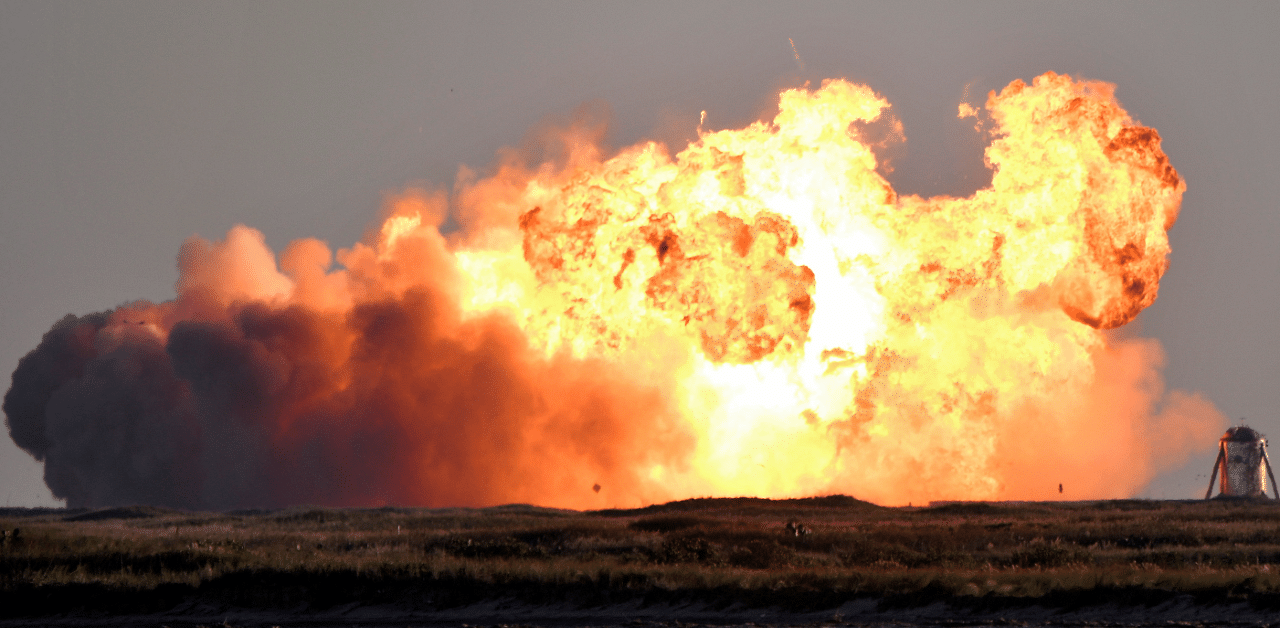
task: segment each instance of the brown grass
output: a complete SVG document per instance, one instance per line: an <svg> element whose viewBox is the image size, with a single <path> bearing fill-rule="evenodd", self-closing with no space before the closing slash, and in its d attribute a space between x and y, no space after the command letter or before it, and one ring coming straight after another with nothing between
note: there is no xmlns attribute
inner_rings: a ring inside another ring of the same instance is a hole
<svg viewBox="0 0 1280 628"><path fill-rule="evenodd" d="M578 513L523 506L436 510L406 509L352 510L304 508L257 512L189 513L142 507L81 511L7 509L0 512L0 529L21 531L0 545L0 608L9 616L81 610L133 612L163 610L186 601L204 599L250 607L324 607L353 602L405 602L436 608L500 597L597 605L635 599L781 606L798 610L830 608L852 598L875 597L888 606L910 606L939 601L979 607L1035 603L1068 607L1108 602L1149 604L1186 594L1203 603L1247 600L1270 608L1280 600L1280 505L1267 501L957 504L918 509L882 508L844 497L778 501L751 499L690 500L642 509ZM796 521L812 532L799 536L786 534L787 521Z"/></svg>

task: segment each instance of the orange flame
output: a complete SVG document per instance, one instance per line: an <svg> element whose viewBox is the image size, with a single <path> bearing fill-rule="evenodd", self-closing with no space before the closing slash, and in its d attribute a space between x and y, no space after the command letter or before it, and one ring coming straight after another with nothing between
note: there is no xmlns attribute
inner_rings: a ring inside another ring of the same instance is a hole
<svg viewBox="0 0 1280 628"><path fill-rule="evenodd" d="M591 129L567 130L564 159L530 168L512 157L483 180L464 170L454 199L411 189L393 202L390 216L369 242L332 254L322 242L295 241L277 265L258 232L238 226L219 244L193 239L184 246L176 301L121 307L98 333L97 356L125 343L165 348L175 374L170 413L199 426L192 450L200 469L179 475L202 487L198 504L219 507L272 503L469 505L519 501L578 508L625 506L700 495L795 496L838 492L891 504L943 499L1057 498L1059 482L1073 499L1130 496L1163 467L1214 443L1224 418L1200 396L1162 390L1158 343L1108 336L1155 300L1185 184L1164 156L1156 130L1140 126L1115 102L1112 85L1047 74L989 95L991 185L967 198L899 196L877 170L876 155L857 130L884 114L889 104L869 88L840 80L781 93L777 117L739 130L709 131L673 157L658 143L642 143L605 158ZM443 236L438 228L451 209L462 230ZM223 461L226 451L255 462Z"/></svg>
<svg viewBox="0 0 1280 628"><path fill-rule="evenodd" d="M636 374L678 373L681 412L697 446L684 468L651 468L649 476L673 494L748 494L774 496L843 492L892 503L940 498L1047 498L1062 476L1081 498L1128 496L1150 480L1158 457L1179 458L1186 450L1159 451L1153 442L1156 428L1198 434L1209 444L1222 419L1203 398L1174 394L1157 418L1159 351L1153 341L1108 343L1099 329L1121 326L1154 301L1169 250L1166 232L1176 217L1185 185L1160 149L1160 135L1133 122L1114 99L1112 85L1049 74L990 95L986 107L996 129L986 156L994 174L991 186L966 199L899 197L876 170L876 157L854 128L877 119L889 104L868 88L841 81L781 93L777 118L742 129L706 133L672 160L659 144L641 144L604 161L579 144L565 168L502 173L463 192L466 209L488 218L496 207L505 220L474 219L456 254L469 283L468 312L506 310L546 353L627 360Z"/></svg>

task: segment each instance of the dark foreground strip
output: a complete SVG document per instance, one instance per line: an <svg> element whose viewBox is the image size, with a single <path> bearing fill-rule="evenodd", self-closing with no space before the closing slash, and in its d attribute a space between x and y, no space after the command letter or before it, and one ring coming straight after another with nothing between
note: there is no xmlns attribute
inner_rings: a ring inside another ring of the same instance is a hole
<svg viewBox="0 0 1280 628"><path fill-rule="evenodd" d="M1099 607L1153 607L1180 599L1202 608L1244 605L1257 611L1280 612L1280 593L1255 591L1247 579L1229 587L1209 588L1193 591L1175 591L1133 586L1052 591L1040 597L985 596L956 596L942 584L930 583L916 590L874 597L850 592L791 587L748 589L729 587L671 590L629 582L616 583L586 581L579 583L515 582L491 583L462 578L403 579L363 575L350 571L308 574L247 569L222 575L197 585L167 584L148 590L126 589L98 583L73 583L42 586L16 583L0 593L0 618L30 618L71 614L142 615L162 613L198 605L265 611L306 608L311 613L354 604L365 606L389 605L421 612L443 611L499 600L526 605L560 605L578 609L604 608L633 603L644 607L696 605L706 609L772 608L791 613L811 613L834 609L855 600L872 600L878 613L917 609L941 603L957 611L982 615L1033 607L1068 613Z"/></svg>

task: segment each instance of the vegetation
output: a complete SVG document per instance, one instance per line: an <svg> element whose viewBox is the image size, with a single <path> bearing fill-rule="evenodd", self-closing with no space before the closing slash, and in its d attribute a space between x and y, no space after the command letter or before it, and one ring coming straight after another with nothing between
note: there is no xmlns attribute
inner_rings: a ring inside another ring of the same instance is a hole
<svg viewBox="0 0 1280 628"><path fill-rule="evenodd" d="M698 499L633 510L579 512L517 506L476 509L295 509L220 513L194 513L139 507L91 511L0 509L0 606L7 617L79 610L95 612L155 612L200 600L251 608L326 608L349 603L405 603L424 608L452 607L500 597L538 603L554 601L589 606L628 601L759 605L801 610L832 608L850 599L873 597L884 607L920 605L938 601L981 609L1034 603L1067 608L1103 603L1150 604L1187 594L1203 605L1243 600L1262 607L1280 607L1280 505L1269 501L1030 503L957 503L924 508L882 508L844 496L800 500Z"/></svg>

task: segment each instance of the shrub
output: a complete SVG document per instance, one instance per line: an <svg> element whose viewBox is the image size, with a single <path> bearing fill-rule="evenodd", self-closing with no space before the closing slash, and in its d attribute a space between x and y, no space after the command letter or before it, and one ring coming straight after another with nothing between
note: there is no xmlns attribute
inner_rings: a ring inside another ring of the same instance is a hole
<svg viewBox="0 0 1280 628"><path fill-rule="evenodd" d="M629 529L640 531L666 533L688 529L703 524L705 520L691 516L686 516L675 515L671 516L658 516L639 519L627 525Z"/></svg>
<svg viewBox="0 0 1280 628"><path fill-rule="evenodd" d="M729 557L729 563L734 566L752 569L775 569L791 566L797 563L798 556L795 550L784 546L773 540L753 540L746 545L733 548Z"/></svg>
<svg viewBox="0 0 1280 628"><path fill-rule="evenodd" d="M1073 545L1063 544L1057 541L1050 543L1039 540L1030 544L1026 547L1015 550L1010 557L1009 564L1013 566L1024 568L1036 567L1047 568L1056 568L1074 565L1085 565L1093 563L1093 557L1089 551Z"/></svg>

